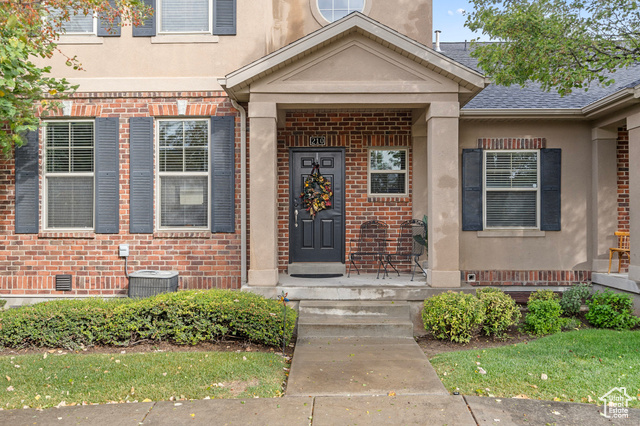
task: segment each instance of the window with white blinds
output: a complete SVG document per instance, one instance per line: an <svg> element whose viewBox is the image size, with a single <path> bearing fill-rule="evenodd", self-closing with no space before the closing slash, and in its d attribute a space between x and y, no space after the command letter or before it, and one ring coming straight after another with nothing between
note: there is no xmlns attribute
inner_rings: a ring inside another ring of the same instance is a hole
<svg viewBox="0 0 640 426"><path fill-rule="evenodd" d="M45 228L50 229L92 229L94 224L94 124L91 120L77 122L48 122L45 128L45 192L46 196L45 211Z"/></svg>
<svg viewBox="0 0 640 426"><path fill-rule="evenodd" d="M485 207L485 228L538 228L539 219L539 151L534 150L518 151L501 151L485 151L485 165L484 169L485 177L484 193Z"/></svg>
<svg viewBox="0 0 640 426"><path fill-rule="evenodd" d="M69 35L78 34L96 34L96 30L97 20L93 13L85 14L81 11L76 12L76 15L71 9L68 21L62 22L57 30ZM53 9L48 13L53 17L59 17L63 12L59 9Z"/></svg>
<svg viewBox="0 0 640 426"><path fill-rule="evenodd" d="M362 12L365 5L365 0L317 0L318 4L318 8L322 15L327 21L332 22L336 21L355 11Z"/></svg>
<svg viewBox="0 0 640 426"><path fill-rule="evenodd" d="M368 173L369 177L369 195L406 195L407 191L407 149L369 149Z"/></svg>
<svg viewBox="0 0 640 426"><path fill-rule="evenodd" d="M209 120L158 120L158 146L159 206L160 218L159 223L161 228L208 228L209 224Z"/></svg>
<svg viewBox="0 0 640 426"><path fill-rule="evenodd" d="M158 0L159 7L160 33L209 33L212 31L211 26L211 19L212 15L211 10L212 4L212 0Z"/></svg>

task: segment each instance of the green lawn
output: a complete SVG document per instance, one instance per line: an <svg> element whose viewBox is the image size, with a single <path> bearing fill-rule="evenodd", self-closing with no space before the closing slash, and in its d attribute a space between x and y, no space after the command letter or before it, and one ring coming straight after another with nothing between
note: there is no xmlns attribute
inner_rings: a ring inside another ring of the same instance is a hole
<svg viewBox="0 0 640 426"><path fill-rule="evenodd" d="M520 343L492 349L453 352L437 355L430 360L449 392L457 391L462 394L503 397L525 396L532 399L603 403L597 399L615 387L626 387L628 395L637 398L628 405L640 409L640 331L621 332L609 330L590 329L557 334L526 343ZM481 374L479 368L485 369L486 374Z"/></svg>
<svg viewBox="0 0 640 426"><path fill-rule="evenodd" d="M185 399L274 397L281 396L286 364L282 357L274 354L255 352L181 352L95 355L73 354L60 355L56 350L44 355L0 356L0 406L5 409L28 407L53 407L64 401L66 405L88 403L98 403L153 400Z"/></svg>

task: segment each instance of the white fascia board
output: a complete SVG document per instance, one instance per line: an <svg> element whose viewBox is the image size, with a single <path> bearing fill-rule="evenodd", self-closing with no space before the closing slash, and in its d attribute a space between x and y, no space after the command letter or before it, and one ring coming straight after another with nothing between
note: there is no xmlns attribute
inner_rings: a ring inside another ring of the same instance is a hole
<svg viewBox="0 0 640 426"><path fill-rule="evenodd" d="M542 108L520 109L466 109L462 108L460 112L461 118L476 119L515 119L519 118L528 119L541 118L550 119L585 119L584 115L581 109L577 108L568 108L546 109Z"/></svg>

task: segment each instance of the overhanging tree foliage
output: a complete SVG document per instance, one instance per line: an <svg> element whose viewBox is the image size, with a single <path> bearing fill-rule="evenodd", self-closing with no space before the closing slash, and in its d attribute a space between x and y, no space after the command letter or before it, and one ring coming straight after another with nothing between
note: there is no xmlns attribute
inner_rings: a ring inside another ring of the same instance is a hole
<svg viewBox="0 0 640 426"><path fill-rule="evenodd" d="M78 14L98 14L102 19L118 25L117 20L138 24L144 16L150 12L142 0L51 0L41 1L19 0L0 0L0 147L6 156L10 155L14 145L20 146L24 142L23 135L26 130L35 130L39 122L39 115L45 115L59 106L58 100L67 96L77 88L64 79L58 79L50 76L51 67L34 64L36 58L49 58L58 52L57 42L66 22ZM66 56L66 64L73 69L80 70L81 66L77 58Z"/></svg>
<svg viewBox="0 0 640 426"><path fill-rule="evenodd" d="M638 62L640 58L640 6L638 0L469 0L475 9L468 13L466 26L487 36L497 43L474 43L472 55L478 59L480 68L497 84L508 86L514 84L524 85L529 81L539 82L544 90L557 90L562 96L576 89L588 89L589 85L595 82L605 86L612 84L614 80L610 73Z"/></svg>

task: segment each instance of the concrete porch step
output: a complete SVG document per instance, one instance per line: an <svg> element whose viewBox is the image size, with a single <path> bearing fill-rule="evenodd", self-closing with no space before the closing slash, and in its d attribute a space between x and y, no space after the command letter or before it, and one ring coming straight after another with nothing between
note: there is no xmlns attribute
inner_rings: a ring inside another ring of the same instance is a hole
<svg viewBox="0 0 640 426"><path fill-rule="evenodd" d="M343 301L301 301L299 306L298 329L298 338L331 337L398 337L409 338L413 337L413 324L410 317L410 308L407 302Z"/></svg>

